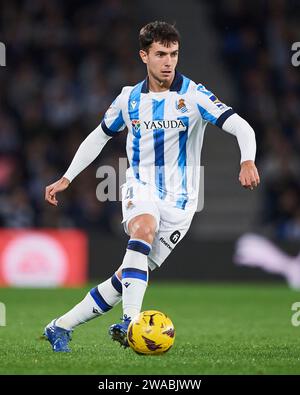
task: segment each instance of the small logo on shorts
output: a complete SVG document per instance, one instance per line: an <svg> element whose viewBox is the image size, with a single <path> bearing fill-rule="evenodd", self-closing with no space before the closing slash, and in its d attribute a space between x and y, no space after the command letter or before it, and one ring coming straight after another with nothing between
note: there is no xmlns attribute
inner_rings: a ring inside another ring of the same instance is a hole
<svg viewBox="0 0 300 395"><path fill-rule="evenodd" d="M126 282L124 285L127 289L131 283Z"/></svg>
<svg viewBox="0 0 300 395"><path fill-rule="evenodd" d="M174 244L176 244L178 241L181 235L179 231L176 231L172 233L170 237L170 241Z"/></svg>
<svg viewBox="0 0 300 395"><path fill-rule="evenodd" d="M163 244L171 251L173 250L171 246L170 247L169 242L168 244L162 236L160 239L160 242Z"/></svg>
<svg viewBox="0 0 300 395"><path fill-rule="evenodd" d="M128 202L126 206L127 209L129 209L133 207L134 205L131 200L129 201Z"/></svg>

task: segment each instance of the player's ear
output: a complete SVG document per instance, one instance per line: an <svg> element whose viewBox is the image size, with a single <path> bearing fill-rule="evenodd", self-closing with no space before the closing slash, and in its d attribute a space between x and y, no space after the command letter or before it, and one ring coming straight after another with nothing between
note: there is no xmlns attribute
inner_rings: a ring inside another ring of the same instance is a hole
<svg viewBox="0 0 300 395"><path fill-rule="evenodd" d="M141 51L140 49L139 54L143 63L147 64L148 62L148 55L146 51L142 50Z"/></svg>

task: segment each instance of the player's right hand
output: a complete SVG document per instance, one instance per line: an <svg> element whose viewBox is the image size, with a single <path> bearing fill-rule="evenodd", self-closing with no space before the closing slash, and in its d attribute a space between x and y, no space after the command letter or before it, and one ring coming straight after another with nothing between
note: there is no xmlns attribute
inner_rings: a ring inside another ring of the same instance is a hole
<svg viewBox="0 0 300 395"><path fill-rule="evenodd" d="M56 193L64 191L68 186L69 186L70 182L67 178L63 177L61 179L50 185L45 188L45 200L50 204L56 206L58 205L58 202L56 198Z"/></svg>

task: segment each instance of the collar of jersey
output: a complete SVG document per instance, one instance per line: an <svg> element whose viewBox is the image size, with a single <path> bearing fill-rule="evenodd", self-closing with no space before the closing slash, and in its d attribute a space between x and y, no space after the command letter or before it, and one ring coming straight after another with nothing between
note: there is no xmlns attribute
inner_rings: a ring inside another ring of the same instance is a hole
<svg viewBox="0 0 300 395"><path fill-rule="evenodd" d="M179 92L181 90L183 81L183 78L182 74L181 74L175 70L175 76L169 90L171 91L175 91ZM147 77L144 81L142 87L141 93L149 93L149 78Z"/></svg>

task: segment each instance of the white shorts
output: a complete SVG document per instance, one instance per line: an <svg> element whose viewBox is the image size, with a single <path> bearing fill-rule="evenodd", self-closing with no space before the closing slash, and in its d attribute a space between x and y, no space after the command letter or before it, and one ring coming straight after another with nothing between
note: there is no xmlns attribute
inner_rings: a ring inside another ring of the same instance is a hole
<svg viewBox="0 0 300 395"><path fill-rule="evenodd" d="M130 220L139 215L144 214L151 214L156 220L156 234L153 242L151 251L148 257L148 265L152 271L161 265L176 246L183 238L187 232L191 224L196 208L190 208L183 210L176 207L174 202L162 200L155 196L152 187L141 183L136 180L131 180L122 185L122 204L123 222L125 231L129 236L128 227Z"/></svg>

